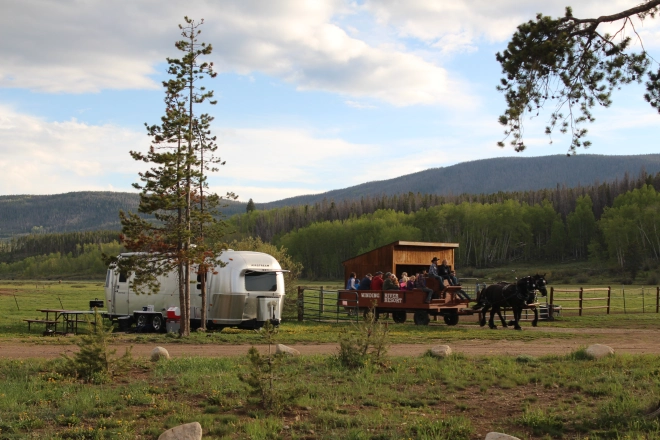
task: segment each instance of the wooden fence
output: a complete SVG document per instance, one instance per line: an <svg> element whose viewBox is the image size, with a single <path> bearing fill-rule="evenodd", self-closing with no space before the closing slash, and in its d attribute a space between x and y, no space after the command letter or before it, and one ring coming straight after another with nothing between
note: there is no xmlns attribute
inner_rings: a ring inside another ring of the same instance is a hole
<svg viewBox="0 0 660 440"><path fill-rule="evenodd" d="M590 310L605 310L606 314L615 313L637 313L660 312L660 287L627 288L623 287L618 291L609 287L594 288L562 289L551 287L549 299L549 304L553 307L560 306L562 311L576 311L579 316Z"/></svg>

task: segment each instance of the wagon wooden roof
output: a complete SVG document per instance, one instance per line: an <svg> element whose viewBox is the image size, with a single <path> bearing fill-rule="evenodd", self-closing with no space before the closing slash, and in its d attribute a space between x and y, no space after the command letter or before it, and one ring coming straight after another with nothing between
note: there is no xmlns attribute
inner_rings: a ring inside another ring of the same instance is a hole
<svg viewBox="0 0 660 440"><path fill-rule="evenodd" d="M459 248L459 243L450 243L428 242L399 241L398 241L396 241L380 247L364 253L353 257L343 261L342 264L349 262L352 260L359 258L370 253L376 252L382 249L387 248L392 248L393 250L398 246L414 247L427 248L431 247L449 249Z"/></svg>

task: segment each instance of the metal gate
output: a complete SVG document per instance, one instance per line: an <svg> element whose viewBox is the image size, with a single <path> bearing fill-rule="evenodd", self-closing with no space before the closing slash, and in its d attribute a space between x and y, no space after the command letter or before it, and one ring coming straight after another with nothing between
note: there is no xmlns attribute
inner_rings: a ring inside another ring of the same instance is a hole
<svg viewBox="0 0 660 440"><path fill-rule="evenodd" d="M357 321L360 319L358 305L358 291L354 291L354 299L339 299L338 290L327 290L322 287L316 288L311 288L299 286L298 291L297 309L298 313L298 321L336 322L345 321Z"/></svg>

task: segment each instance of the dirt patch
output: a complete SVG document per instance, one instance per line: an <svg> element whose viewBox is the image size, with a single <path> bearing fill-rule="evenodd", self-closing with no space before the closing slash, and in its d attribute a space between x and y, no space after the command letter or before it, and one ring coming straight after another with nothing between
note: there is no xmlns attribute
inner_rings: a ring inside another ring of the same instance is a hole
<svg viewBox="0 0 660 440"><path fill-rule="evenodd" d="M596 343L602 343L611 346L617 353L640 354L660 354L660 330L620 329L583 329L561 328L527 329L523 331L541 331L549 333L572 333L580 336L569 339L561 338L547 338L540 341L512 341L506 339L506 333L515 330L490 330L486 329L482 331L499 331L502 335L502 340L465 340L448 343L455 352L471 355L513 355L526 354L535 356L567 354L580 348ZM152 349L157 345L165 347L173 357L186 356L219 357L245 355L251 345L175 344L132 344L134 355L138 357L148 357ZM0 357L17 359L34 358L54 358L64 354L71 354L79 348L75 345L49 345L45 337L40 344L24 343L13 341L0 342ZM425 344L393 344L388 352L393 356L418 356L424 354L432 345L445 344L440 340L430 340ZM338 344L290 344L304 355L327 354L337 353ZM121 343L113 346L120 355L131 344ZM267 347L260 344L259 349L266 351Z"/></svg>

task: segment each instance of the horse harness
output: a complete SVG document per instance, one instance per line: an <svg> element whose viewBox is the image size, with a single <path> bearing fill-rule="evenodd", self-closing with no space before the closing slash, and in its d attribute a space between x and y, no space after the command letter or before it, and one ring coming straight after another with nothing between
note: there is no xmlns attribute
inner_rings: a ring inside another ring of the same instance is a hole
<svg viewBox="0 0 660 440"><path fill-rule="evenodd" d="M527 292L522 292L519 287L518 283L505 283L502 287L503 292L509 290L510 286L515 286L515 291L508 296L504 296L502 300L494 302L491 306L506 302L515 296L518 300L522 301L526 304L531 292L535 291L536 285L530 281L530 277L526 277L527 279L526 286L527 284ZM529 288L530 284L532 284L534 288L531 291Z"/></svg>

